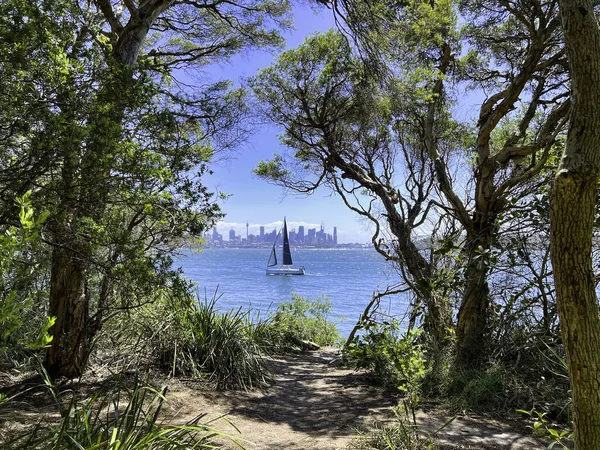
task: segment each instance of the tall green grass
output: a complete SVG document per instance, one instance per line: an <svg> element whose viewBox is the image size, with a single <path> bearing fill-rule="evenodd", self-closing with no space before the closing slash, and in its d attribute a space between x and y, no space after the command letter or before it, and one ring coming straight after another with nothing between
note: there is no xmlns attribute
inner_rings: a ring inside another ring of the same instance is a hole
<svg viewBox="0 0 600 450"><path fill-rule="evenodd" d="M270 373L264 359L263 343L257 340L254 331L256 327L253 323L249 312L240 309L223 312L217 311L216 306L220 296L214 295L190 304L180 320L179 327L171 336L172 342L162 342L163 350L162 360L173 374L188 374L207 378L222 389L235 388L247 389L266 385L270 379Z"/></svg>
<svg viewBox="0 0 600 450"><path fill-rule="evenodd" d="M310 341L320 345L330 345L340 342L341 338L334 324L328 321L327 315L332 305L325 297L313 301L294 294L291 301L279 304L277 311L262 317L255 311L244 311L240 308L223 312L216 308L221 295L214 294L185 304L176 311L170 310L171 318L169 324L163 324L164 333L152 333L152 346L160 356L161 365L174 375L188 375L207 378L223 389L238 388L247 389L264 386L270 382L271 375L265 360L265 356L299 349L298 342Z"/></svg>
<svg viewBox="0 0 600 450"><path fill-rule="evenodd" d="M75 395L71 395L71 399L65 402L64 397L70 393L61 392L49 382L48 387L53 395L60 414L59 422L50 426L38 425L36 429L3 443L2 447L14 450L156 450L210 449L221 448L213 442L217 437L230 439L241 448L235 437L221 432L212 427L210 423L200 423L205 415L200 415L188 423L181 425L171 425L162 423L159 418L165 399L166 387L159 391L149 386L136 384L132 389L122 388L111 394L105 395L96 394L80 405L77 401Z"/></svg>

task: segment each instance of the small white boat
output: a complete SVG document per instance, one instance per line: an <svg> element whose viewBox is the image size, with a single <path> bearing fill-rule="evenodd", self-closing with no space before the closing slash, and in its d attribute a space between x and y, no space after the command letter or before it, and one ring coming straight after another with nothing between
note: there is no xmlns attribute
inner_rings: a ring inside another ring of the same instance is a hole
<svg viewBox="0 0 600 450"><path fill-rule="evenodd" d="M288 236L286 219L284 217L283 238L283 262L279 267L276 254L276 250L277 236L274 242L267 266L266 271L267 275L305 275L305 270L304 266L297 268L293 267L293 265Z"/></svg>

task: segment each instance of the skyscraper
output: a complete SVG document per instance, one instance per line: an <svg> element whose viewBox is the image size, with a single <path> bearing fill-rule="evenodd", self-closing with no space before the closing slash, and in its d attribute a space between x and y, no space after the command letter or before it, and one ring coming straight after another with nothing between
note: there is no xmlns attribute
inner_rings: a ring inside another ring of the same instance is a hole
<svg viewBox="0 0 600 450"><path fill-rule="evenodd" d="M236 237L235 234L235 230L233 229L231 229L229 233L229 239L230 241L234 241Z"/></svg>
<svg viewBox="0 0 600 450"><path fill-rule="evenodd" d="M308 229L308 232L307 237L305 243L311 245L315 243L316 239L316 229L314 228L310 229Z"/></svg>
<svg viewBox="0 0 600 450"><path fill-rule="evenodd" d="M336 245L338 244L337 229L337 227L334 227L333 232L333 244Z"/></svg>
<svg viewBox="0 0 600 450"><path fill-rule="evenodd" d="M298 230L296 237L298 243L305 243L305 233L304 226L300 226L299 225Z"/></svg>
<svg viewBox="0 0 600 450"><path fill-rule="evenodd" d="M264 234L265 228L266 227L262 226L260 228L260 238L259 242L264 242Z"/></svg>

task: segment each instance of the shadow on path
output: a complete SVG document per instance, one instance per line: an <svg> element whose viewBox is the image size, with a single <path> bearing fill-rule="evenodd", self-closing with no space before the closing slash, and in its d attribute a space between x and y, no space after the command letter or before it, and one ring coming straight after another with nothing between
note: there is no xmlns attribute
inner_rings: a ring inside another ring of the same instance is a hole
<svg viewBox="0 0 600 450"><path fill-rule="evenodd" d="M276 376L276 383L260 398L252 398L233 406L230 413L237 416L241 415L271 423L285 423L295 430L306 433L315 433L321 436L330 435L351 434L353 430L361 425L364 419L376 412L385 412L397 404L397 395L371 385L367 375L344 369L338 369L329 365L335 354L322 352L306 355L295 355L283 357L272 361L272 369Z"/></svg>
<svg viewBox="0 0 600 450"><path fill-rule="evenodd" d="M371 378L364 373L336 367L330 363L337 357L333 351L321 351L308 354L280 356L271 360L275 383L265 391L235 392L195 392L191 411L189 398L180 398L179 403L188 414L208 411L225 416L235 426L228 431L247 440L243 445L248 449L322 450L329 449L346 449L356 434L356 429L371 429L375 421L383 425L395 425L392 409L400 400L397 392L386 391L373 385ZM525 450L544 449L543 445L528 436L523 424L498 422L481 417L460 416L438 434L443 449L454 449L484 450L490 449ZM435 432L450 418L420 412L417 420L425 432ZM225 442L226 448L238 448L231 446Z"/></svg>

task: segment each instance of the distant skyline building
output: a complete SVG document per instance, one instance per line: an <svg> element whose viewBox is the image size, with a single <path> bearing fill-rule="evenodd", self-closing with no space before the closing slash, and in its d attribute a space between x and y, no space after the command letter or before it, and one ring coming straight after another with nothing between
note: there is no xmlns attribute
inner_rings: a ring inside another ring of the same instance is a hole
<svg viewBox="0 0 600 450"><path fill-rule="evenodd" d="M297 241L300 243L305 243L305 234L304 236L305 229L302 225L298 227L298 231L296 237Z"/></svg>
<svg viewBox="0 0 600 450"><path fill-rule="evenodd" d="M333 232L333 244L336 245L338 244L337 229L337 227L334 227Z"/></svg>
<svg viewBox="0 0 600 450"><path fill-rule="evenodd" d="M235 232L236 231L232 228L229 233L229 239L230 241L234 241L236 237Z"/></svg>
<svg viewBox="0 0 600 450"><path fill-rule="evenodd" d="M310 228L312 229L308 229L308 232L307 237L305 241L305 245L306 244L312 245L316 243L316 228Z"/></svg>
<svg viewBox="0 0 600 450"><path fill-rule="evenodd" d="M212 238L211 240L214 245L218 245L222 244L223 239L221 234L219 234L217 229L218 228L214 227L212 233Z"/></svg>

